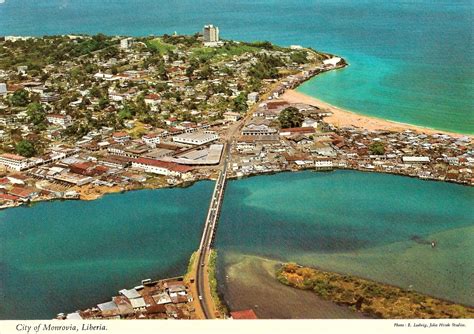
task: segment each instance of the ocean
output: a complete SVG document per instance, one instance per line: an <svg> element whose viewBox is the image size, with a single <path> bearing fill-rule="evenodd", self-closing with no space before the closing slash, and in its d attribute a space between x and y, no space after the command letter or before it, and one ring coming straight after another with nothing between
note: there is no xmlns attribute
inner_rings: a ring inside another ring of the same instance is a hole
<svg viewBox="0 0 474 334"><path fill-rule="evenodd" d="M246 0L229 1L213 0L194 1L148 0L127 1L121 0L6 0L0 7L0 35L46 35L80 33L99 33L142 36L153 34L174 33L189 34L199 31L204 24L211 23L219 26L222 38L248 41L267 40L283 45L297 44L340 55L350 63L349 67L340 71L328 73L305 84L298 90L330 103L359 113L391 120L462 133L474 134L474 89L473 49L472 2L468 0L449 1L409 0L386 1L368 0L363 1L333 0L258 1Z"/></svg>

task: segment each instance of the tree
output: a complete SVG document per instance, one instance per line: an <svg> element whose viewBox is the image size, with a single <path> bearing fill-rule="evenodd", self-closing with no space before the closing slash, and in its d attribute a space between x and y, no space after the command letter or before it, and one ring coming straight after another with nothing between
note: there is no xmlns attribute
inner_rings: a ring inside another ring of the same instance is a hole
<svg viewBox="0 0 474 334"><path fill-rule="evenodd" d="M31 157L35 155L36 154L36 150L34 146L30 141L26 140L22 140L16 144L16 152L20 155L26 157Z"/></svg>
<svg viewBox="0 0 474 334"><path fill-rule="evenodd" d="M305 52L293 52L295 53L291 53L290 56L291 61L299 64L303 64L307 62L307 53Z"/></svg>
<svg viewBox="0 0 474 334"><path fill-rule="evenodd" d="M13 106L18 107L22 107L26 106L29 102L29 94L26 90L22 89L15 91L10 98L10 101Z"/></svg>
<svg viewBox="0 0 474 334"><path fill-rule="evenodd" d="M379 142L374 142L374 143L370 145L369 149L371 153L371 154L376 155L381 155L385 154L385 148L383 143Z"/></svg>
<svg viewBox="0 0 474 334"><path fill-rule="evenodd" d="M287 128L300 127L303 122L303 116L296 107L289 107L282 110L278 118L281 127L283 128Z"/></svg>
<svg viewBox="0 0 474 334"><path fill-rule="evenodd" d="M246 96L242 91L233 101L233 106L235 111L238 112L243 112L247 111L247 101Z"/></svg>
<svg viewBox="0 0 474 334"><path fill-rule="evenodd" d="M46 117L44 113L44 110L41 104L36 102L33 102L27 105L27 114L30 122L37 126L45 122Z"/></svg>

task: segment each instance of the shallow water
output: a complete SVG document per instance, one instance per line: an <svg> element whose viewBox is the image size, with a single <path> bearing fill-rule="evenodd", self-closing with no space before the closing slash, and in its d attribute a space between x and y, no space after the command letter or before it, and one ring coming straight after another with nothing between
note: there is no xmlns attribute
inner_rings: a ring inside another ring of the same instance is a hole
<svg viewBox="0 0 474 334"><path fill-rule="evenodd" d="M474 188L452 184L422 180L392 175L349 171L337 171L330 173L301 172L264 176L229 182L226 192L217 238L217 248L220 253L252 254L284 261L292 261L332 271L348 273L407 288L411 287L417 291L462 303L474 305L474 275L474 215L471 210L474 199ZM431 247L431 240L436 241L436 248Z"/></svg>

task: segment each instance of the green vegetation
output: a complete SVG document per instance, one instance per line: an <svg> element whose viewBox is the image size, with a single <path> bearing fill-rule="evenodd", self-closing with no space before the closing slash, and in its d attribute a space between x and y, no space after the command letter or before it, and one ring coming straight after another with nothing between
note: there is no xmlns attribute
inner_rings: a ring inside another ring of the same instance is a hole
<svg viewBox="0 0 474 334"><path fill-rule="evenodd" d="M231 58L234 56L239 56L245 53L253 53L258 52L261 50L257 47L242 43L228 42L224 46L217 48L202 47L194 48L192 53L194 58L201 62L210 61L216 62Z"/></svg>
<svg viewBox="0 0 474 334"><path fill-rule="evenodd" d="M22 141L18 142L15 148L16 152L20 155L26 157L31 157L35 155L36 153L36 149L33 143L27 140L20 140Z"/></svg>
<svg viewBox="0 0 474 334"><path fill-rule="evenodd" d="M275 79L279 77L279 73L277 67L283 66L284 62L279 58L275 56L263 54L259 54L255 57L257 58L257 63L251 68L249 72L250 76L260 80L267 79Z"/></svg>
<svg viewBox="0 0 474 334"><path fill-rule="evenodd" d="M385 148L383 143L379 142L374 142L374 143L370 145L369 150L371 154L376 155L381 155L385 154Z"/></svg>
<svg viewBox="0 0 474 334"><path fill-rule="evenodd" d="M256 42L252 42L242 43L245 45L260 49L271 50L279 50L283 49L283 48L273 45L271 42L267 41L254 41Z"/></svg>
<svg viewBox="0 0 474 334"><path fill-rule="evenodd" d="M307 62L307 53L304 51L300 51L298 52L294 52L290 54L290 57L291 61L299 64L303 64Z"/></svg>
<svg viewBox="0 0 474 334"><path fill-rule="evenodd" d="M300 127L303 122L304 118L297 108L293 107L288 107L281 111L280 115L279 115L278 119L282 128L287 128Z"/></svg>
<svg viewBox="0 0 474 334"><path fill-rule="evenodd" d="M43 129L46 127L45 120L46 122L46 117L45 112L43 107L40 103L36 102L33 102L27 105L27 114L30 122L34 124L37 127Z"/></svg>
<svg viewBox="0 0 474 334"><path fill-rule="evenodd" d="M104 50L110 58L117 55L118 50L116 47L119 41L113 41L111 37L100 34L93 36L84 36L78 37L73 43L70 38L66 36L46 36L42 38L14 41L16 42L6 41L4 44L5 48L0 48L0 69L16 70L16 66L24 65L28 66L28 72L33 71L41 71L47 64L54 64L63 61L68 61L72 58L82 56L100 50Z"/></svg>
<svg viewBox="0 0 474 334"><path fill-rule="evenodd" d="M199 37L198 33L190 36L186 35L175 35L171 36L167 34L166 34L162 36L162 41L165 43L174 45L178 45L180 44L185 46L186 47L193 47L201 45L201 43L198 38Z"/></svg>
<svg viewBox="0 0 474 334"><path fill-rule="evenodd" d="M163 42L162 38L157 38L146 42L146 45L152 50L162 55L166 54L171 51L174 51L176 48L176 46L165 42Z"/></svg>
<svg viewBox="0 0 474 334"><path fill-rule="evenodd" d="M302 267L290 262L282 266L277 273L277 279L283 284L301 289L312 290L321 297L339 304L348 306L355 311L361 312L375 318L396 319L416 318L420 319L429 318L474 318L474 309L466 306L460 305L423 295L418 293L352 276L327 272L312 268Z"/></svg>
<svg viewBox="0 0 474 334"><path fill-rule="evenodd" d="M215 306L217 311L222 314L226 314L227 313L227 309L225 307L222 303L219 297L217 287L216 269L217 257L217 253L214 249L210 251L210 256L208 268L209 281L211 294Z"/></svg>
<svg viewBox="0 0 474 334"><path fill-rule="evenodd" d="M22 107L26 106L29 102L29 92L23 89L21 89L16 91L11 95L10 100L11 105L15 107Z"/></svg>
<svg viewBox="0 0 474 334"><path fill-rule="evenodd" d="M235 112L246 112L248 108L247 102L247 98L245 93L240 93L233 101L233 108Z"/></svg>
<svg viewBox="0 0 474 334"><path fill-rule="evenodd" d="M195 264L197 252L193 252L191 256L188 264L186 274L184 275L184 279L187 283L188 282L194 277L190 276L192 275L193 268Z"/></svg>

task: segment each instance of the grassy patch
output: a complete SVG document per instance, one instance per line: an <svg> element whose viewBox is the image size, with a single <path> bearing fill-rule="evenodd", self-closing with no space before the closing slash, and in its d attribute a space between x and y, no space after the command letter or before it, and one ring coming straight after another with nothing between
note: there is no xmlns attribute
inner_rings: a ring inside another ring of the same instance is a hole
<svg viewBox="0 0 474 334"><path fill-rule="evenodd" d="M192 279L191 275L196 258L197 252L193 252L190 258L187 269L186 273L184 277L185 282L186 281L190 281L191 277Z"/></svg>
<svg viewBox="0 0 474 334"><path fill-rule="evenodd" d="M222 303L219 297L217 287L216 269L217 257L217 253L215 250L211 250L208 268L209 281L211 294L215 306L217 311L221 314L225 314L227 313L227 309L226 308Z"/></svg>
<svg viewBox="0 0 474 334"><path fill-rule="evenodd" d="M157 38L146 42L147 46L150 48L155 50L161 54L165 54L176 49L176 46L163 42L161 38Z"/></svg>

